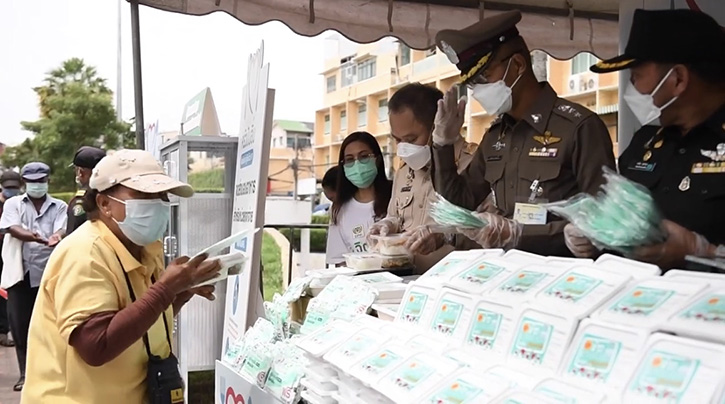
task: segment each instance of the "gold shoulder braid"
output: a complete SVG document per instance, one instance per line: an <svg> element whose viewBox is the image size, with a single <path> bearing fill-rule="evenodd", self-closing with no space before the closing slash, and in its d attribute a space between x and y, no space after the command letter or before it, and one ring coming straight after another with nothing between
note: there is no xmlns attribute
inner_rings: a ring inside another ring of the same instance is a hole
<svg viewBox="0 0 725 404"><path fill-rule="evenodd" d="M603 69L607 69L618 68L629 64L633 62L635 60L633 59L630 59L622 61L613 63L608 63L601 61L597 62L596 65L599 68Z"/></svg>
<svg viewBox="0 0 725 404"><path fill-rule="evenodd" d="M489 52L489 53L482 57L475 66L468 71L465 75L461 75L460 82L464 82L477 74L480 69L486 64L493 52Z"/></svg>

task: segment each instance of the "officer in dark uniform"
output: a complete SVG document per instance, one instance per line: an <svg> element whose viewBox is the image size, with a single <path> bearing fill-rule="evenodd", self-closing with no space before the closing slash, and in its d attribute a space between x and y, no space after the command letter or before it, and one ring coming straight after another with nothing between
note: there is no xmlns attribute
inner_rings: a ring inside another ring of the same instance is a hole
<svg viewBox="0 0 725 404"><path fill-rule="evenodd" d="M92 172L96 165L106 154L104 150L95 147L85 146L81 146L76 153L72 164L75 168L76 174L76 179L79 189L68 205L68 216L66 234L67 236L83 224L87 220L86 213L82 205L83 197L87 189Z"/></svg>
<svg viewBox="0 0 725 404"><path fill-rule="evenodd" d="M499 115L486 133L468 168L459 175L456 171L452 140L459 136L465 113L465 100L457 101L455 88L448 92L439 105L433 136L433 157L436 169L434 181L435 190L454 204L473 210L491 194L497 213L479 213L490 224L482 229L472 230L458 229L483 247L517 248L546 255L570 255L564 241L563 232L566 222L547 214L541 203L558 201L582 192L594 194L603 182L602 167L615 168L612 142L606 126L596 114L587 108L559 97L548 83L539 83L533 72L529 49L515 27L522 17L519 11L510 11L481 21L461 30L443 30L436 35L437 45L460 70L462 84L468 86L473 97L490 115Z"/></svg>
<svg viewBox="0 0 725 404"><path fill-rule="evenodd" d="M619 159L619 170L622 175L648 188L665 219L663 225L669 237L663 244L638 248L633 258L657 264L665 270L683 265L687 254L708 257L725 256L725 118L725 32L713 18L701 12L678 9L674 10L635 10L627 48L623 55L595 64L590 70L599 73L630 69L631 77L623 97L643 127L636 132L630 144ZM568 246L578 257L598 254L589 242L570 224L566 229Z"/></svg>

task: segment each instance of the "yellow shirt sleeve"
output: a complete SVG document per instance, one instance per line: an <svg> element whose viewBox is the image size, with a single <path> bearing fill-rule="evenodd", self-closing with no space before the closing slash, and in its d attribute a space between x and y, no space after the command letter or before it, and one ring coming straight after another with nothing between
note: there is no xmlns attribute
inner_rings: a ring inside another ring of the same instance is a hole
<svg viewBox="0 0 725 404"><path fill-rule="evenodd" d="M109 260L104 258L97 245L93 245L88 252L70 251L59 259L59 269L55 284L47 285L54 290L48 290L48 294L53 301L58 329L63 338L68 341L73 330L91 316L97 313L120 310L120 299L117 287L118 283L116 272L121 276L120 264L116 265L109 265Z"/></svg>

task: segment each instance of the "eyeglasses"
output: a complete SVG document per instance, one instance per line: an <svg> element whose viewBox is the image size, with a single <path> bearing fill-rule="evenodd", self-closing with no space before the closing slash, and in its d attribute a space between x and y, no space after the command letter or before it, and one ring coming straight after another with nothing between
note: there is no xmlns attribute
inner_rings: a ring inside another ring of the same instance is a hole
<svg viewBox="0 0 725 404"><path fill-rule="evenodd" d="M352 167L356 160L364 164L368 162L375 157L374 153L365 152L361 152L357 157L351 156L345 156L341 163L346 167Z"/></svg>
<svg viewBox="0 0 725 404"><path fill-rule="evenodd" d="M490 82L488 78L490 76L491 66L485 70L481 71L472 79L466 84L466 88L472 89L476 85L489 84ZM503 59L498 62L497 65L502 65L506 63L514 55L511 55Z"/></svg>

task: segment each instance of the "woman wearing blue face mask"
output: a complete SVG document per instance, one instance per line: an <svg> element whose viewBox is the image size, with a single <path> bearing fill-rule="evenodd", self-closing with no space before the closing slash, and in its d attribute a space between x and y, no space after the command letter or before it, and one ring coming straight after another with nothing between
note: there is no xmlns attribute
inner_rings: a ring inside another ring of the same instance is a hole
<svg viewBox="0 0 725 404"><path fill-rule="evenodd" d="M220 267L217 260L206 260L205 256L192 259L185 257L176 260L165 269L161 241L169 221L168 192L183 197L193 196L192 188L165 175L161 166L149 152L138 150L122 150L99 161L91 176L90 189L84 197L84 207L90 219L60 243L49 260L41 284L30 327L26 380L22 403L67 402L97 403L104 402L147 403L170 402L168 397L183 397L183 385L171 347L173 317L195 293L213 300L213 286L193 287L218 275Z"/></svg>
<svg viewBox="0 0 725 404"><path fill-rule="evenodd" d="M354 132L345 138L341 146L338 162L343 169L344 175L338 175L337 193L332 205L330 226L328 231L327 248L327 264L338 264L344 262L343 253L368 251L366 237L369 227L376 221L383 218L386 214L392 191L392 182L387 179L381 149L376 139L368 132Z"/></svg>

